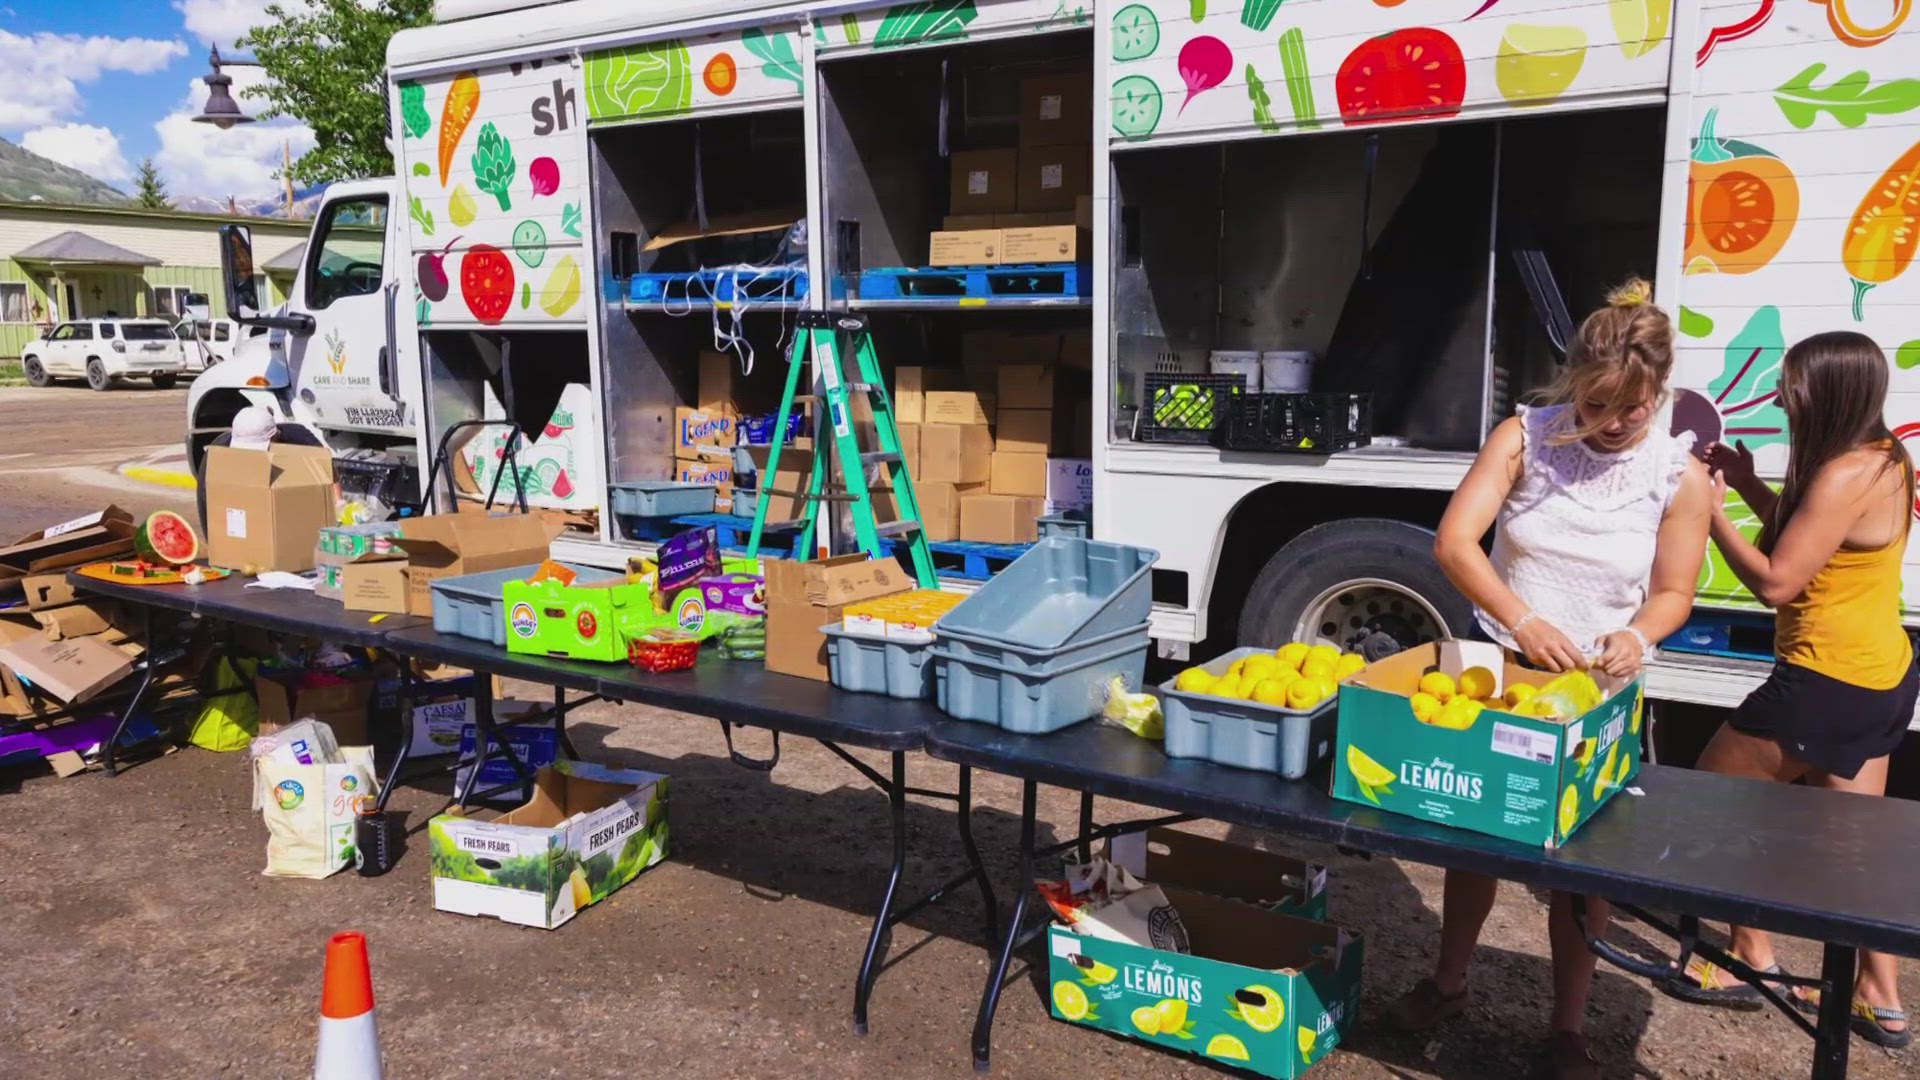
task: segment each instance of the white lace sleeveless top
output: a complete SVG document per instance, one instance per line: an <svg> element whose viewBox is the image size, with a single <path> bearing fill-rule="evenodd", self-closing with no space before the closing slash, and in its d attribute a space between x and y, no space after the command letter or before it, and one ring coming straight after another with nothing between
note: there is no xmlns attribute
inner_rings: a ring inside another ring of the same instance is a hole
<svg viewBox="0 0 1920 1080"><path fill-rule="evenodd" d="M1555 443L1552 436L1571 428L1571 407L1519 408L1524 444L1522 471L1498 516L1491 562L1502 579L1540 617L1560 629L1575 646L1592 653L1601 637L1625 627L1646 599L1660 523L1685 471L1693 440L1691 432L1676 437L1656 425L1636 446L1618 453L1596 452L1583 441ZM1488 635L1509 648L1517 648L1510 632L1487 612L1476 609L1477 622Z"/></svg>

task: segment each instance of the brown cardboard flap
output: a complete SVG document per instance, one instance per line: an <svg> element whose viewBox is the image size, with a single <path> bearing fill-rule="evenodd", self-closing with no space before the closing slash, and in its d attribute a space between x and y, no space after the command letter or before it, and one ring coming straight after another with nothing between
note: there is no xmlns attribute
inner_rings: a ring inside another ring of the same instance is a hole
<svg viewBox="0 0 1920 1080"><path fill-rule="evenodd" d="M1266 907L1295 895L1305 900L1312 895L1311 867L1299 859L1164 827L1155 827L1146 833L1144 871L1138 875L1144 881L1165 886L1169 885Z"/></svg>
<svg viewBox="0 0 1920 1080"><path fill-rule="evenodd" d="M0 648L0 662L46 695L70 704L82 701L125 676L133 668L134 658L94 637L78 637L60 641L40 639L25 640Z"/></svg>
<svg viewBox="0 0 1920 1080"><path fill-rule="evenodd" d="M27 605L33 611L69 604L76 600L76 592L64 573L47 573L27 576L21 581Z"/></svg>
<svg viewBox="0 0 1920 1080"><path fill-rule="evenodd" d="M405 523L403 534L394 540L415 565L431 568L447 566L462 558L510 551L518 552L534 548L545 549L562 530L558 524L534 515L435 514L412 519Z"/></svg>
<svg viewBox="0 0 1920 1080"><path fill-rule="evenodd" d="M696 222L686 221L669 226L653 236L642 249L646 251L656 251L685 241L788 229L804 216L804 211L786 210L755 211L709 218L708 227L702 230Z"/></svg>
<svg viewBox="0 0 1920 1080"><path fill-rule="evenodd" d="M219 446L208 447L204 469L204 481L209 488L218 485L227 485L243 487L265 487L270 485L273 473L271 454L263 451Z"/></svg>
<svg viewBox="0 0 1920 1080"><path fill-rule="evenodd" d="M563 773L551 766L540 768L536 774L532 795L528 802L501 815L495 823L540 828L555 828L573 816L610 806L638 790L636 785L592 779Z"/></svg>
<svg viewBox="0 0 1920 1080"><path fill-rule="evenodd" d="M35 611L34 616L42 628L47 639L54 641L100 633L110 628L112 608L108 601L90 601Z"/></svg>
<svg viewBox="0 0 1920 1080"><path fill-rule="evenodd" d="M1306 971L1318 963L1331 966L1340 947L1340 930L1333 926L1275 912L1238 901L1164 885L1163 890L1187 931L1192 955L1264 970Z"/></svg>

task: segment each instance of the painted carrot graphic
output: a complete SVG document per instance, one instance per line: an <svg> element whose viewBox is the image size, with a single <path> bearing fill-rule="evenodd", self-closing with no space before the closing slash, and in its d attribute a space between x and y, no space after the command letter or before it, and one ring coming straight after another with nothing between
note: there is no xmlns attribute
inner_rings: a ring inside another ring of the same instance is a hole
<svg viewBox="0 0 1920 1080"><path fill-rule="evenodd" d="M480 96L480 86L474 72L463 72L454 79L449 88L443 107L438 142L439 179L442 186L446 187L450 169L458 144L476 114Z"/></svg>
<svg viewBox="0 0 1920 1080"><path fill-rule="evenodd" d="M1889 166L1863 199L1849 223L1842 250L1844 266L1853 279L1853 316L1857 322L1864 320L1863 301L1868 291L1901 275L1911 264L1920 245L1920 143L1916 143Z"/></svg>

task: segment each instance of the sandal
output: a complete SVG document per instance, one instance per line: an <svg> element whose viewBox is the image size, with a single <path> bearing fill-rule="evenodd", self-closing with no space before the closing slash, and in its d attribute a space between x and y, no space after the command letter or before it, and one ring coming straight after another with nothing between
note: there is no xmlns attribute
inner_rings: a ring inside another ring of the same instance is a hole
<svg viewBox="0 0 1920 1080"><path fill-rule="evenodd" d="M1443 994L1435 980L1429 977L1421 979L1398 999L1387 1007L1385 1015L1391 1025L1404 1032L1418 1032L1432 1027L1465 1011L1470 1001L1470 989L1451 995Z"/></svg>
<svg viewBox="0 0 1920 1080"><path fill-rule="evenodd" d="M1883 1025L1888 1022L1906 1023L1907 1017L1902 1009L1879 1007L1857 998L1853 1004L1851 1027L1854 1032L1873 1044L1888 1049L1903 1049L1913 1041L1910 1026L1892 1030Z"/></svg>
<svg viewBox="0 0 1920 1080"><path fill-rule="evenodd" d="M1724 968L1696 956L1688 964L1684 970L1661 983L1661 989L1671 996L1690 1003L1722 1007L1743 1011L1758 1011L1766 1007L1767 1001L1758 989L1740 980ZM1777 963L1759 971L1764 975L1781 975L1783 971Z"/></svg>

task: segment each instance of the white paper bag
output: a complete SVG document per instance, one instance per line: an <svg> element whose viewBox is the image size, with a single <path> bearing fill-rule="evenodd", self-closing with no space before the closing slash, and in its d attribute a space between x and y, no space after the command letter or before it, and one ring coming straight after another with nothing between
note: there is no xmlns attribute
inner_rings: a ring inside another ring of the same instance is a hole
<svg viewBox="0 0 1920 1080"><path fill-rule="evenodd" d="M341 763L295 764L270 756L255 758L255 786L269 834L265 875L323 879L353 862L355 814L360 799L377 796L372 747L340 747Z"/></svg>

